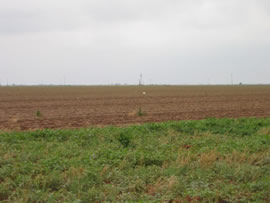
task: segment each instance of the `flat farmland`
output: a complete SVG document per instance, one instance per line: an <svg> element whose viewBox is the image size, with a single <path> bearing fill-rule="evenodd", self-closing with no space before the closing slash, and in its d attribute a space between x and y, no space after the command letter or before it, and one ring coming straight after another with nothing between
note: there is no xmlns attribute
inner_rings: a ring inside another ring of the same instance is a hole
<svg viewBox="0 0 270 203"><path fill-rule="evenodd" d="M0 87L0 130L29 130L49 128L79 128L93 126L118 125L136 124L150 122L159 122L173 120L193 120L202 119L210 117L221 118L226 117L230 118L249 117L270 117L270 86L266 85L250 86L241 86L42 86L20 87L16 86L10 87ZM138 112L140 108L144 116L139 116Z"/></svg>

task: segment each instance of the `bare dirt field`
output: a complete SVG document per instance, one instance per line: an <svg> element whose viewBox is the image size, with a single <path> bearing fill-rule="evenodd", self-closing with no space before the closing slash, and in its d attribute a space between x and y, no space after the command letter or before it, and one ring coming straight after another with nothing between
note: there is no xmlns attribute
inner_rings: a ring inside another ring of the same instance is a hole
<svg viewBox="0 0 270 203"><path fill-rule="evenodd" d="M202 119L209 117L270 117L270 86L263 86L81 86L31 87L0 87L0 130L22 130L52 128L76 128L93 126L135 124L147 122L158 122L172 120ZM140 107L145 115L141 116L136 115ZM38 110L41 115L36 115Z"/></svg>

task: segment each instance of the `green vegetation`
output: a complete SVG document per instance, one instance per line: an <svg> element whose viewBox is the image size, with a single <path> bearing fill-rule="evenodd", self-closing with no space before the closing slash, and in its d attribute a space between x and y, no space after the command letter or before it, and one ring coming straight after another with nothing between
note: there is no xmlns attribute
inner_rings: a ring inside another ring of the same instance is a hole
<svg viewBox="0 0 270 203"><path fill-rule="evenodd" d="M183 200L187 202L221 202L225 201L234 202L270 202L270 118L264 119L247 118L245 119L209 119L198 121L188 121L147 124L120 128L114 127L82 129L78 130L43 130L31 132L1 132L0 137L0 202L89 202L101 200L122 201L127 200L157 201Z"/></svg>
<svg viewBox="0 0 270 203"><path fill-rule="evenodd" d="M38 109L38 111L36 111L36 115L37 117L41 117L41 113Z"/></svg>
<svg viewBox="0 0 270 203"><path fill-rule="evenodd" d="M143 116L147 114L141 110L143 109L141 108L140 106L139 109L137 113L137 116Z"/></svg>

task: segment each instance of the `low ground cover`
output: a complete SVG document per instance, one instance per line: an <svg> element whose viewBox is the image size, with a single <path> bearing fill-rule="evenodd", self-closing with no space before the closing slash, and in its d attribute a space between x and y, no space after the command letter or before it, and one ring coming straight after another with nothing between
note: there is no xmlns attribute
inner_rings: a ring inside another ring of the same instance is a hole
<svg viewBox="0 0 270 203"><path fill-rule="evenodd" d="M175 202L201 202L212 201L244 202L249 201L270 202L270 118L211 119L196 121L188 121L157 123L122 127L91 128L76 130L45 130L22 132L0 132L0 201L7 202L85 202L109 200L114 201L126 201L131 200Z"/></svg>

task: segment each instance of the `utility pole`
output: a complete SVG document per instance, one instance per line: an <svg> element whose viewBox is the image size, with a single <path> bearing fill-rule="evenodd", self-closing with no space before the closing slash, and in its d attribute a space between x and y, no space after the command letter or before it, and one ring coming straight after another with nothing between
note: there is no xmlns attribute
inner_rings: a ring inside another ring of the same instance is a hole
<svg viewBox="0 0 270 203"><path fill-rule="evenodd" d="M141 75L140 73L139 86L143 85L142 73Z"/></svg>

